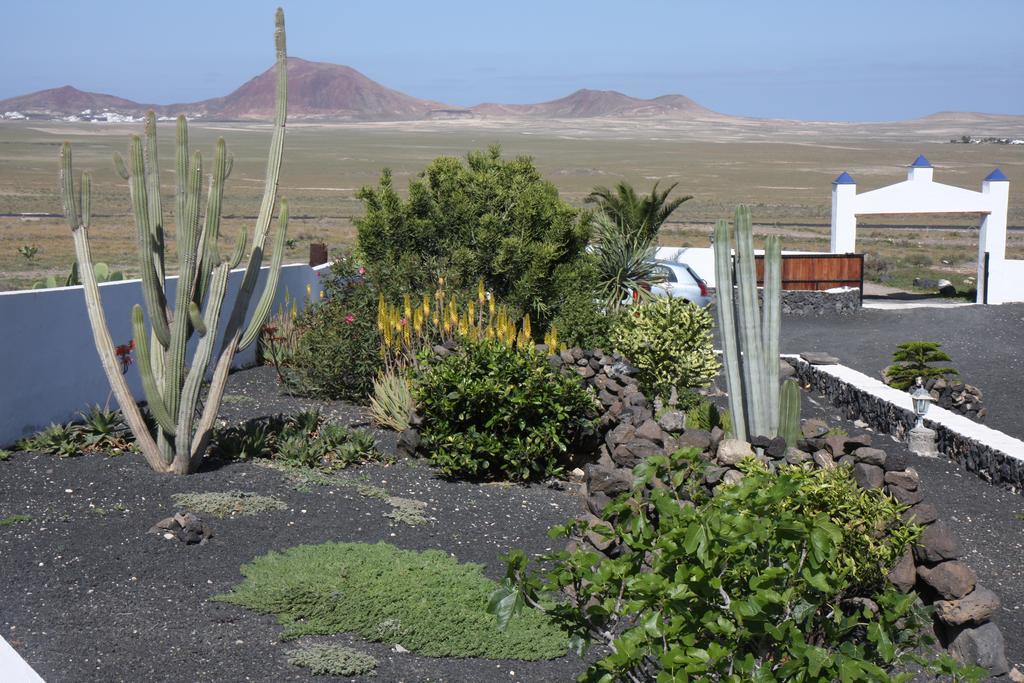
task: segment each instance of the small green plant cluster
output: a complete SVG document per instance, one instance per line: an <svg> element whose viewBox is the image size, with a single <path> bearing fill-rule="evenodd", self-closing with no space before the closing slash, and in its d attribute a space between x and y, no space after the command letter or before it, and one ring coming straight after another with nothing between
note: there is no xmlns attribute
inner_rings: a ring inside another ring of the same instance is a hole
<svg viewBox="0 0 1024 683"><path fill-rule="evenodd" d="M649 302L632 307L619 317L612 331L611 340L615 348L629 359L640 371L638 379L648 395L668 399L674 389L679 392L694 388L707 386L715 377L721 367L715 356L713 345L713 318L707 310L683 299L672 297L659 297Z"/></svg>
<svg viewBox="0 0 1024 683"><path fill-rule="evenodd" d="M431 550L420 552L400 549L389 544L332 543L305 545L263 555L242 566L243 580L232 592L212 598L278 617L286 638L353 632L368 640L401 645L412 652L431 657L470 657L535 660L555 658L566 654L566 635L545 615L531 612L502 632L495 619L482 609L497 584L483 575L481 565L461 564L446 552Z"/></svg>
<svg viewBox="0 0 1024 683"><path fill-rule="evenodd" d="M0 527L9 526L16 524L29 522L33 519L30 515L22 514L15 514L4 518L0 518Z"/></svg>
<svg viewBox="0 0 1024 683"><path fill-rule="evenodd" d="M579 680L682 680L763 681L909 680L894 671L916 659L928 615L915 593L902 594L884 581L883 572L917 539L921 529L900 520L901 507L879 491L861 491L845 468L813 471L787 466L774 473L752 460L746 462L744 478L734 485L721 485L711 497L694 487L694 474L704 467L695 448L651 458L635 468L636 487L606 507L601 524L575 521L551 531L553 537L592 533L609 540L622 551L610 558L587 549L559 552L541 559L544 571L529 572L527 557L518 550L508 556L508 579L493 595L488 608L504 625L528 605L546 611L571 631L575 648L582 653L594 640L611 648ZM544 605L541 595L567 591L567 601Z"/></svg>
<svg viewBox="0 0 1024 683"><path fill-rule="evenodd" d="M77 286L82 284L79 274L79 267L77 262L72 265L70 272L66 277L58 279L56 276L49 276L43 280L37 281L32 286L33 289L51 288ZM94 264L93 269L96 281L100 283L106 282L123 281L125 278L123 271L112 271L106 263L98 262Z"/></svg>
<svg viewBox="0 0 1024 683"><path fill-rule="evenodd" d="M944 352L940 350L941 344L936 342L912 341L898 344L893 356L894 363L884 370L883 374L889 385L897 389L906 390L914 385L918 376L924 380L954 376L959 374L955 367L937 366L932 364L951 362L951 358Z"/></svg>
<svg viewBox="0 0 1024 683"><path fill-rule="evenodd" d="M17 450L41 452L67 457L87 453L102 452L112 454L119 454L134 447L134 439L120 411L106 409L96 405L86 412L80 413L82 420L76 423L54 424L31 436L19 440L15 445Z"/></svg>
<svg viewBox="0 0 1024 683"><path fill-rule="evenodd" d="M259 495L253 492L247 492L236 490L230 490L221 492L181 493L173 494L172 498L178 507L191 511L209 514L219 518L251 515L264 512L285 510L289 507L285 502L273 497Z"/></svg>
<svg viewBox="0 0 1024 683"><path fill-rule="evenodd" d="M730 416L728 410L720 410L715 404L705 397L691 392L692 399L683 408L686 414L686 429L698 429L710 432L717 427L727 434L732 434L732 428ZM688 395L685 393L680 395L681 398Z"/></svg>
<svg viewBox="0 0 1024 683"><path fill-rule="evenodd" d="M288 417L278 416L256 420L220 430L214 436L214 448L222 457L232 460L247 460L257 458L268 458L290 466L333 470L379 458L379 453L372 435L366 432L327 422L318 411L306 411Z"/></svg>
<svg viewBox="0 0 1024 683"><path fill-rule="evenodd" d="M487 339L477 341L465 340L458 351L423 368L415 375L414 392L422 419L421 434L423 446L434 464L447 474L477 478L525 480L557 473L581 437L594 429L597 407L593 394L575 378L561 374L550 367L545 356L528 349L518 349Z"/></svg>
<svg viewBox="0 0 1024 683"><path fill-rule="evenodd" d="M4 449L0 449L0 462L5 461L11 458L13 454L11 451Z"/></svg>
<svg viewBox="0 0 1024 683"><path fill-rule="evenodd" d="M318 676L324 675L350 677L368 674L374 670L378 663L374 657L352 648L337 645L315 644L305 646L288 651L287 660L289 664L309 669L311 674Z"/></svg>
<svg viewBox="0 0 1024 683"><path fill-rule="evenodd" d="M279 370L288 392L321 398L365 403L372 389L373 380L382 368L381 336L377 326L377 293L365 281L359 267L351 257L344 256L337 259L322 280L324 299L304 309L296 321L299 337L289 361Z"/></svg>

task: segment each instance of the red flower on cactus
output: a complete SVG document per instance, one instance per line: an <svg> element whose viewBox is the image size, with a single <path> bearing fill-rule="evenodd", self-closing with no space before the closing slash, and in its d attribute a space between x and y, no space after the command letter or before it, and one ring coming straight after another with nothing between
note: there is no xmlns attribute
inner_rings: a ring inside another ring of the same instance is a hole
<svg viewBox="0 0 1024 683"><path fill-rule="evenodd" d="M352 324L355 320L355 315L350 313L345 318L345 322L348 324Z"/></svg>
<svg viewBox="0 0 1024 683"><path fill-rule="evenodd" d="M127 344L119 345L115 347L115 355L117 355L122 365L122 373L126 373L129 366L132 364L133 360L131 354L135 347L135 343L133 339Z"/></svg>

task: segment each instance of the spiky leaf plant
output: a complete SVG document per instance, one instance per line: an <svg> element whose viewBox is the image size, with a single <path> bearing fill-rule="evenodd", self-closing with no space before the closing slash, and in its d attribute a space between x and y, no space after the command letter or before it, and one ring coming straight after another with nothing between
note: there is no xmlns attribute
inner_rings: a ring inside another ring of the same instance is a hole
<svg viewBox="0 0 1024 683"><path fill-rule="evenodd" d="M192 473L198 468L210 439L234 355L256 340L266 320L276 290L289 214L286 202L281 200L274 252L265 286L248 324L245 320L257 283L276 200L283 147L287 97L287 70L284 13L276 10L276 109L263 195L245 271L218 350L208 393L200 410L200 391L214 353L230 271L244 256L247 235L243 230L230 260L222 260L218 246L224 184L232 165L223 139L218 139L204 217L199 206L203 174L201 154L190 150L187 123L182 115L177 122L175 219L178 262L177 288L170 287L166 275L164 222L154 113L147 114L144 137L132 136L128 162L115 155L116 171L128 182L138 238L145 309L137 304L132 313L136 358L149 408L157 423L155 433L149 429L124 378L101 303L88 237L91 213L90 174L84 173L76 190L70 144L62 145L60 178L65 217L71 228L89 317L97 350L114 394L148 464L157 472ZM200 336L191 359L187 358L187 344L194 335Z"/></svg>

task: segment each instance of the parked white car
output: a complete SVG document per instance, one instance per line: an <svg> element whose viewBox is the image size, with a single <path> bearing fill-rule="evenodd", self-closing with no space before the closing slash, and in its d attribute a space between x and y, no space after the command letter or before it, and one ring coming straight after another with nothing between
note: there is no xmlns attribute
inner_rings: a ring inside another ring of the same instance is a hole
<svg viewBox="0 0 1024 683"><path fill-rule="evenodd" d="M712 301L706 282L687 264L670 261L656 260L655 265L655 273L664 280L652 286L650 292L657 296L669 296L683 298L700 306L707 306Z"/></svg>

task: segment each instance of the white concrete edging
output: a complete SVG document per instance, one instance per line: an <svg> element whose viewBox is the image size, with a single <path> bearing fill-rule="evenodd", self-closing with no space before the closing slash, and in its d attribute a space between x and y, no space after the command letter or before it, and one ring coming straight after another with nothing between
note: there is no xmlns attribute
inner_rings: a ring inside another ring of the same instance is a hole
<svg viewBox="0 0 1024 683"><path fill-rule="evenodd" d="M31 668L19 654L4 638L0 635L0 679L7 683L45 683L43 679Z"/></svg>

